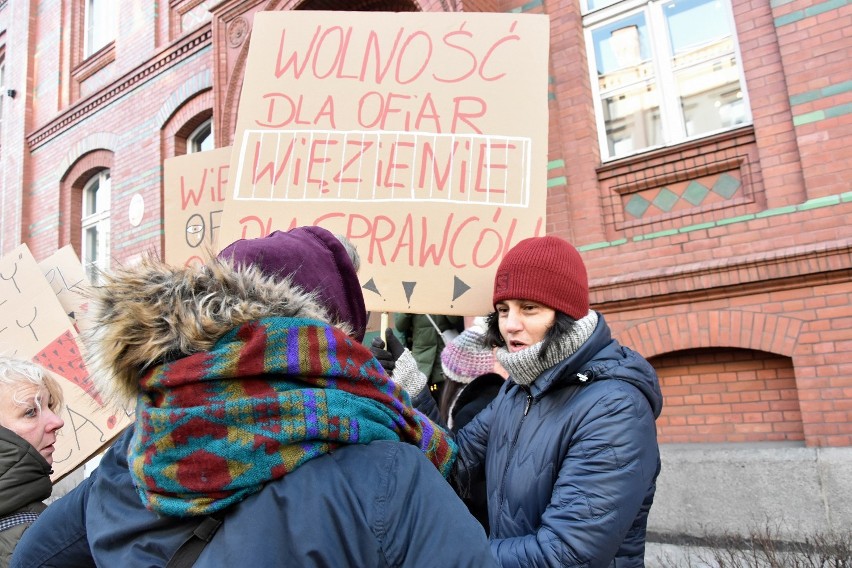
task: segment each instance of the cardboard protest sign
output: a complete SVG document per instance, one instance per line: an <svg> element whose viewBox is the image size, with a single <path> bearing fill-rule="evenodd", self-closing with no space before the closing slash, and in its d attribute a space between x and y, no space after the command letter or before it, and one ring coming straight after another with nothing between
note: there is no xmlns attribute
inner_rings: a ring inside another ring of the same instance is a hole
<svg viewBox="0 0 852 568"><path fill-rule="evenodd" d="M224 202L228 185L228 177L231 146L205 152L194 153L167 159L164 163L164 225L165 235L164 258L169 264L182 266L205 261L207 251L214 251Z"/></svg>
<svg viewBox="0 0 852 568"><path fill-rule="evenodd" d="M495 269L509 248L523 238L543 234L546 199L548 17L528 14L404 13L288 11L259 13L255 16L231 159L230 194L223 213L219 244L303 225L319 225L351 238L363 258L360 274L368 309L379 311L412 311L474 315L488 312Z"/></svg>
<svg viewBox="0 0 852 568"><path fill-rule="evenodd" d="M75 253L71 245L67 245L38 264L45 278L50 285L76 331L80 332L88 328L85 316L89 300L85 297L84 286L88 284L88 279L79 257Z"/></svg>
<svg viewBox="0 0 852 568"><path fill-rule="evenodd" d="M66 403L61 415L65 422L64 428L59 432L54 454L53 479L57 480L74 469L110 442L131 421L127 412L106 406L90 379L75 329L57 295L63 293L62 289L56 291L45 277L26 245L21 245L0 259L0 354L34 361L50 372L62 387ZM74 278L69 277L63 285L66 290ZM68 265L70 275L75 271Z"/></svg>

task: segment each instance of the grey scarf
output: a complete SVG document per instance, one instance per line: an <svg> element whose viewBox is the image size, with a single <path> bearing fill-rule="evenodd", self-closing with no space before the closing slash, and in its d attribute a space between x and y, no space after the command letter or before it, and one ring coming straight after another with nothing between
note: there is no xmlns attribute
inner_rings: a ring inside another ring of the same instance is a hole
<svg viewBox="0 0 852 568"><path fill-rule="evenodd" d="M539 342L519 352L511 353L504 347L499 348L496 353L497 359L509 373L511 378L519 385L530 385L545 371L575 353L592 334L597 326L598 316L595 311L590 311L587 315L576 322L569 332L560 337L551 344L543 360L538 357L544 341Z"/></svg>

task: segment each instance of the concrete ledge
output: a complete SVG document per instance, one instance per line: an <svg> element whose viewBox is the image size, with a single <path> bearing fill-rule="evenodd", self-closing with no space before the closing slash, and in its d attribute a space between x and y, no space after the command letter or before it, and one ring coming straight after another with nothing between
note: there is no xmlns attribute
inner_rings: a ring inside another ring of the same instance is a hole
<svg viewBox="0 0 852 568"><path fill-rule="evenodd" d="M649 517L648 532L675 537L680 535L697 537L732 533L742 535L770 527L779 539L796 541L807 535L846 531L852 523L852 448L807 448L802 443L781 443L752 444L671 444L661 446L662 470L658 480L655 502Z"/></svg>

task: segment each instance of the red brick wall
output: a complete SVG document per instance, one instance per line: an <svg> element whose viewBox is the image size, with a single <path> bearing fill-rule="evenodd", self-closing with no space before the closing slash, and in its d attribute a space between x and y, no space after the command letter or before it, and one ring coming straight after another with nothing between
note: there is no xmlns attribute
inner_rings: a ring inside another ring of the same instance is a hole
<svg viewBox="0 0 852 568"><path fill-rule="evenodd" d="M804 435L794 374L790 359L757 351L722 349L699 349L682 351L652 359L652 363L658 372L664 396L664 410L657 422L660 443L706 443L804 440Z"/></svg>
<svg viewBox="0 0 852 568"><path fill-rule="evenodd" d="M798 0L787 2L731 0L754 122L735 131L605 164L601 163L579 2L544 3L514 0L495 3L498 12L549 13L551 34L549 108L547 230L575 242L588 265L593 306L603 312L617 338L652 359L661 371L666 407L659 426L662 441L713 441L804 440L808 446L852 446L852 202L852 121L847 29L852 28L852 5ZM70 185L96 156L110 156L113 183L112 236L114 262L125 262L162 245L162 160L180 152L180 136L212 107L217 126L231 125L237 99L226 96L240 86L246 43L229 45L228 30L245 9L294 7L296 2L220 2L210 25L170 41L172 8L150 8L120 30L114 50L114 61L92 76L92 96L68 101L71 85L67 36L50 37L68 21L67 7L77 0L9 3L0 25L8 26L10 10L34 32L26 56L7 48L7 76L30 87L32 99L16 98L13 106L22 116L7 123L27 140L1 149L10 167L5 182L9 204L18 194L24 200L22 238L40 260L77 237L80 212ZM664 187L684 192L691 182L714 185L724 173L741 183L735 194L636 215L626 209L632 199L651 199ZM146 212L139 227L130 226L127 214L130 199L141 194ZM442 1L420 3L424 10L443 11ZM18 38L24 28L6 28L5 38ZM492 5L485 0L465 7L486 10ZM231 133L219 129L216 140L230 140ZM14 70L26 70L27 78L16 77Z"/></svg>

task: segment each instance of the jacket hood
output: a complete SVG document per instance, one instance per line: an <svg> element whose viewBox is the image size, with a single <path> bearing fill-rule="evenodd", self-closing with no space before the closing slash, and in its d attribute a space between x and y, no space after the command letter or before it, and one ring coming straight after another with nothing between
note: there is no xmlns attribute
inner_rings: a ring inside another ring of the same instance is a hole
<svg viewBox="0 0 852 568"><path fill-rule="evenodd" d="M83 335L90 375L99 391L107 400L123 404L138 394L138 380L151 367L209 349L228 331L245 323L267 317L298 317L318 320L335 326L351 336L353 331L347 322L333 320L315 293L308 293L293 283L292 279L266 276L255 266L235 267L230 259L212 259L205 266L175 267L149 256L135 266L120 268L104 275L102 284L92 288L88 314L90 329Z"/></svg>
<svg viewBox="0 0 852 568"><path fill-rule="evenodd" d="M0 497L0 517L5 516L27 505L44 500L50 496L52 489L52 483L50 479L51 467L41 454L28 442L7 428L0 426Z"/></svg>
<svg viewBox="0 0 852 568"><path fill-rule="evenodd" d="M598 323L590 338L571 356L544 372L531 387L534 395L548 390L567 381L574 383L582 383L609 379L626 381L639 389L648 400L655 417L659 417L662 410L663 399L656 371L645 358L631 349L621 345L611 336L611 332L602 314L598 313Z"/></svg>

